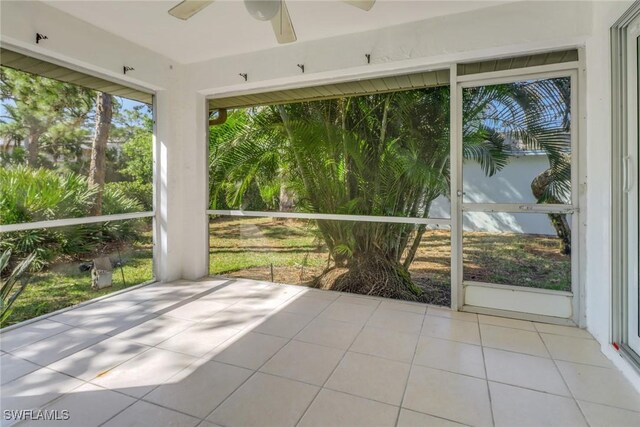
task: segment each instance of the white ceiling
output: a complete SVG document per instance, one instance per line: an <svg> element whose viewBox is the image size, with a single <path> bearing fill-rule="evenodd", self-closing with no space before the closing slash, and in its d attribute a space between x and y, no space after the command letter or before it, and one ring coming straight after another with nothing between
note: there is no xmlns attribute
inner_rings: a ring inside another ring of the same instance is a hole
<svg viewBox="0 0 640 427"><path fill-rule="evenodd" d="M167 1L113 1L95 0L73 1L45 0L48 4L93 25L152 50L180 63L191 63L219 57L266 49L278 46L269 23L255 20L247 13L242 0L218 0L187 21L181 21L169 15L167 11L181 0ZM474 10L508 2L504 1L484 1L378 0L370 11L366 12L336 0L313 1L286 0L299 42L320 39L350 33L355 33L440 16Z"/></svg>

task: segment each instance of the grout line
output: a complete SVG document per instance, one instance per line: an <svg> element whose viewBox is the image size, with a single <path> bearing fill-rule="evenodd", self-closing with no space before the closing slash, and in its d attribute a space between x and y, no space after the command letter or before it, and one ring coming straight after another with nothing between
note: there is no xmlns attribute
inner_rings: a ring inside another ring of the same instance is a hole
<svg viewBox="0 0 640 427"><path fill-rule="evenodd" d="M429 311L428 307L423 316L422 315L422 320L413 352L409 367L409 371L405 380L404 387L400 401L396 418L395 425L396 427L399 422L400 416L404 403L406 393L409 383L410 378L413 371L414 364L418 346L422 337L422 333L426 319L427 314Z"/></svg>
<svg viewBox="0 0 640 427"><path fill-rule="evenodd" d="M354 337L351 343L343 352L342 356L340 360L335 366L318 390L318 391L311 401L309 403L299 418L294 425L298 426L299 424L308 412L310 408L326 385L337 369L343 361L346 355L364 329L370 319L380 306L381 302L379 300L377 304L373 309L363 324L358 332ZM328 309L333 304L329 304L322 312L318 314L318 316ZM361 398L361 396L357 396Z"/></svg>
<svg viewBox="0 0 640 427"><path fill-rule="evenodd" d="M582 408L579 404L573 392L569 386L558 366L556 361L552 356L551 358L552 362L554 365L557 373L560 377L562 379L563 383L569 392L572 399L574 403L578 408L586 424L589 426L591 425L588 420ZM552 355L550 351L542 337L541 333L536 328L537 334L540 340L543 344L547 352L548 352L551 357Z"/></svg>
<svg viewBox="0 0 640 427"><path fill-rule="evenodd" d="M292 337L270 357L251 374L248 378L239 385L226 397L207 414L204 420L208 420L209 417L219 408L245 384L253 378L260 370L266 364L287 345L292 341L293 341L293 337ZM335 298L337 299L331 301L308 322L307 325L317 318L335 302L339 298ZM301 293L296 293L298 294L293 295L288 299L281 303L277 308L292 300L295 297L299 298L304 295L298 295ZM315 400L315 396L311 401L310 404ZM228 364L231 366L236 366L234 365Z"/></svg>
<svg viewBox="0 0 640 427"><path fill-rule="evenodd" d="M488 394L489 401L489 405L491 416L493 426L495 426L495 417L494 413L493 402L491 392L489 385L488 372L487 373L486 360L484 346L482 339L482 334L480 324L478 321L478 331L480 339L482 356L483 360L483 364L485 376L485 381Z"/></svg>

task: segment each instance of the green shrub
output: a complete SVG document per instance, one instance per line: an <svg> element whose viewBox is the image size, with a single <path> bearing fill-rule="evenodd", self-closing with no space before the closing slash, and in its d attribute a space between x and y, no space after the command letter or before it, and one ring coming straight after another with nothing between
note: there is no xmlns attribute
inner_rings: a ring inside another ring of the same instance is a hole
<svg viewBox="0 0 640 427"><path fill-rule="evenodd" d="M62 175L46 169L35 169L23 166L0 168L0 223L5 224L20 223L67 218L75 218L88 216L97 191L89 187L86 178L72 173ZM3 233L0 242L0 250L12 250L12 264L34 252L35 256L31 269L41 269L56 258L63 255L77 257L89 254L113 242L131 241L138 237L140 220L111 221L111 222ZM103 199L103 215L143 211L143 206L139 201L129 196L122 189L112 186L106 186Z"/></svg>
<svg viewBox="0 0 640 427"><path fill-rule="evenodd" d="M122 181L120 182L114 182L106 184L106 191L121 192L122 194L130 199L137 201L141 206L144 211L153 211L153 187L151 183L144 183L137 181Z"/></svg>

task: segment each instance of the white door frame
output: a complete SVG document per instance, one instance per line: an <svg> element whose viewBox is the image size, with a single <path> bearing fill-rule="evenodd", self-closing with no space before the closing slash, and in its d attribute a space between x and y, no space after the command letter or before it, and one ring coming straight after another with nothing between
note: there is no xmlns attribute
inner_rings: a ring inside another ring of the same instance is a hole
<svg viewBox="0 0 640 427"><path fill-rule="evenodd" d="M451 101L452 121L451 126L452 236L452 284L456 284L452 305L454 309L561 323L580 324L583 310L580 297L582 293L580 244L582 235L579 207L580 202L579 183L584 182L582 175L579 132L581 119L579 112L579 61L551 66L533 71L528 68L463 76L457 76L455 70L451 70L452 92ZM464 88L509 83L525 80L537 80L559 77L571 77L571 152L572 184L571 205L545 205L526 203L490 203L477 204L463 202L463 190L462 119L462 94ZM572 249L571 262L572 292L565 292L505 285L463 281L463 216L465 212L505 212L539 214L558 213L572 214Z"/></svg>
<svg viewBox="0 0 640 427"><path fill-rule="evenodd" d="M631 303L632 298L637 302L637 286L633 283L638 280L638 213L629 205L634 204L637 208L637 182L631 182L632 177L637 179L638 102L637 38L640 34L640 2L635 2L611 28L612 98L612 171L611 252L612 260L611 281L612 285L611 330L610 340L623 357L640 369L640 356L638 352L637 327L637 307Z"/></svg>
<svg viewBox="0 0 640 427"><path fill-rule="evenodd" d="M629 25L627 37L627 94L628 98L627 127L627 152L623 159L623 191L626 195L627 203L627 255L627 312L627 343L632 350L640 355L639 316L638 273L638 179L638 87L638 39L640 35L640 17L638 17Z"/></svg>

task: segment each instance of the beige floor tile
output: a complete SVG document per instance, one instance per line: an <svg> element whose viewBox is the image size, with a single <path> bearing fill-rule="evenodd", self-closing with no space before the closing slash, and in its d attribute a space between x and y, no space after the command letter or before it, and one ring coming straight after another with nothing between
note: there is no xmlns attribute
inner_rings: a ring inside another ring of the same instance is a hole
<svg viewBox="0 0 640 427"><path fill-rule="evenodd" d="M272 309L263 309L259 308L253 309L242 308L237 305L232 305L232 306L215 314L210 318L204 322L208 324L220 327L228 327L240 330L252 330L266 320L268 316L274 313Z"/></svg>
<svg viewBox="0 0 640 427"><path fill-rule="evenodd" d="M485 348L484 353L488 379L513 385L536 390L571 397L570 393L553 361L550 359L518 353L509 352L490 348Z"/></svg>
<svg viewBox="0 0 640 427"><path fill-rule="evenodd" d="M163 315L168 312L176 308L178 308L183 301L182 299L178 298L171 294L161 294L150 299L139 303L135 307L144 311L158 315Z"/></svg>
<svg viewBox="0 0 640 427"><path fill-rule="evenodd" d="M144 309L139 309L141 311L125 313L121 316L113 315L103 318L96 318L80 325L80 327L100 334L116 335L123 331L130 329L140 324L157 317L157 315L153 313L149 313ZM132 310L136 310L138 306L133 306Z"/></svg>
<svg viewBox="0 0 640 427"><path fill-rule="evenodd" d="M479 323L484 324L520 329L531 331L536 331L533 322L515 319L483 315L478 315Z"/></svg>
<svg viewBox="0 0 640 427"><path fill-rule="evenodd" d="M304 427L349 426L349 427L394 426L398 411L397 407L350 395L330 390L323 389L315 399L298 425Z"/></svg>
<svg viewBox="0 0 640 427"><path fill-rule="evenodd" d="M43 320L30 324L5 332L0 333L0 349L7 352L11 352L23 346L29 345L41 340L71 329L71 326L57 322L46 320Z"/></svg>
<svg viewBox="0 0 640 427"><path fill-rule="evenodd" d="M195 300L165 313L165 316L192 321L204 321L209 319L218 312L223 310L229 307L225 304L206 300Z"/></svg>
<svg viewBox="0 0 640 427"><path fill-rule="evenodd" d="M313 297L315 298L324 299L330 301L334 301L340 297L344 293L327 290L318 289L310 288L301 288L303 289L297 296Z"/></svg>
<svg viewBox="0 0 640 427"><path fill-rule="evenodd" d="M421 329L424 316L420 314L403 311L378 308L372 315L367 322L367 326L375 327L398 332L419 333Z"/></svg>
<svg viewBox="0 0 640 427"><path fill-rule="evenodd" d="M90 384L84 384L55 401L45 408L49 411L68 411L69 419L56 422L52 425L58 425L62 427L97 427L117 414L124 409L136 402L136 399ZM32 421L34 422L20 424L21 427L25 426L40 427L44 426L43 421Z"/></svg>
<svg viewBox="0 0 640 427"><path fill-rule="evenodd" d="M35 364L7 353L0 355L0 383L3 385L15 379L41 368L41 366Z"/></svg>
<svg viewBox="0 0 640 427"><path fill-rule="evenodd" d="M36 409L50 402L63 394L84 384L82 381L48 369L43 368L21 377L3 386L0 395L0 407L5 410ZM4 416L2 425L9 424L4 422Z"/></svg>
<svg viewBox="0 0 640 427"><path fill-rule="evenodd" d="M407 363L411 363L415 350L419 334L410 334L386 330L370 327L365 327L348 350L355 352L362 353L394 360Z"/></svg>
<svg viewBox="0 0 640 427"><path fill-rule="evenodd" d="M534 332L483 324L480 327L483 346L544 357L550 357L538 333Z"/></svg>
<svg viewBox="0 0 640 427"><path fill-rule="evenodd" d="M576 399L618 407L631 410L637 410L640 406L640 396L629 382L616 370L593 366L562 361L558 361L557 363L561 373L573 394Z"/></svg>
<svg viewBox="0 0 640 427"><path fill-rule="evenodd" d="M542 333L540 334L550 353L553 359L588 364L606 367L613 367L610 361L601 353L599 343L591 339L576 338L565 336Z"/></svg>
<svg viewBox="0 0 640 427"><path fill-rule="evenodd" d="M400 412L397 427L459 427L464 425L456 422L409 410L403 408Z"/></svg>
<svg viewBox="0 0 640 427"><path fill-rule="evenodd" d="M211 360L185 375L181 372L176 375L144 397L144 400L186 413L199 418L204 418L245 381L254 372L250 370L216 362Z"/></svg>
<svg viewBox="0 0 640 427"><path fill-rule="evenodd" d="M560 335L578 338L594 339L591 335L587 330L576 327L565 326L549 324L539 323L535 323L535 327L539 332L544 333Z"/></svg>
<svg viewBox="0 0 640 427"><path fill-rule="evenodd" d="M480 344L480 338L478 324L474 322L452 319L445 317L432 316L428 314L425 317L421 334L433 337L438 338L478 345ZM426 311L429 313L431 308Z"/></svg>
<svg viewBox="0 0 640 427"><path fill-rule="evenodd" d="M286 338L291 338L303 329L313 318L313 316L284 312L278 312L268 317L260 324L253 329L254 332L258 332L266 334L278 336Z"/></svg>
<svg viewBox="0 0 640 427"><path fill-rule="evenodd" d="M251 369L258 369L287 343L286 339L279 337L249 332L249 333L239 335L233 339L226 342L215 350L211 355L214 360L234 365Z"/></svg>
<svg viewBox="0 0 640 427"><path fill-rule="evenodd" d="M244 295L234 306L235 307L242 310L265 310L272 311L285 304L289 300L296 297L298 292L294 293L289 288L280 288L280 286L276 286L274 287L264 288Z"/></svg>
<svg viewBox="0 0 640 427"><path fill-rule="evenodd" d="M332 300L322 298L307 296L297 296L288 301L281 307L281 311L311 316L316 316L332 303Z"/></svg>
<svg viewBox="0 0 640 427"><path fill-rule="evenodd" d="M344 350L348 349L355 339L361 330L360 326L348 323L325 319L316 318L312 321L300 332L293 338L296 340L332 347Z"/></svg>
<svg viewBox="0 0 640 427"><path fill-rule="evenodd" d="M91 382L102 387L115 390L133 397L142 397L157 386L163 383L175 374L197 360L193 357L156 348L152 348L92 380Z"/></svg>
<svg viewBox="0 0 640 427"><path fill-rule="evenodd" d="M314 344L293 340L286 345L267 362L260 370L260 371L320 386L322 386L340 361L345 351Z"/></svg>
<svg viewBox="0 0 640 427"><path fill-rule="evenodd" d="M640 426L640 412L631 411L593 403L581 401L577 401L586 417L591 427L635 427Z"/></svg>
<svg viewBox="0 0 640 427"><path fill-rule="evenodd" d="M85 349L72 354L48 366L49 368L72 376L83 380L88 381L145 351L150 348L143 345L113 337L100 342Z"/></svg>
<svg viewBox="0 0 640 427"><path fill-rule="evenodd" d="M395 300L385 299L380 302L379 309L385 309L403 311L424 315L426 312L427 307L425 304L408 302L397 301Z"/></svg>
<svg viewBox="0 0 640 427"><path fill-rule="evenodd" d="M140 312L132 309L137 302L122 301L116 302L105 300L90 303L52 316L48 319L74 326L76 326L87 323L91 323L95 326L98 321L111 320L115 317L121 318L127 314Z"/></svg>
<svg viewBox="0 0 640 427"><path fill-rule="evenodd" d="M283 427L295 425L318 392L317 387L299 382L262 373L256 373L215 410L207 419L212 422L222 425L229 426Z"/></svg>
<svg viewBox="0 0 640 427"><path fill-rule="evenodd" d="M325 387L331 389L398 406L400 405L407 381L410 368L409 364L379 358L363 354L348 352L329 379Z"/></svg>
<svg viewBox="0 0 640 427"><path fill-rule="evenodd" d="M129 329L121 332L116 335L119 339L124 339L151 346L154 346L167 339L183 331L194 324L193 322L162 315L161 315Z"/></svg>
<svg viewBox="0 0 640 427"><path fill-rule="evenodd" d="M381 299L372 297L359 295L355 294L341 294L337 301L337 302L341 302L357 304L365 305L376 308L379 306Z"/></svg>
<svg viewBox="0 0 640 427"><path fill-rule="evenodd" d="M405 396L402 407L462 423L477 426L492 426L491 410L487 385L485 380L414 365L410 374Z"/></svg>
<svg viewBox="0 0 640 427"><path fill-rule="evenodd" d="M416 353L413 363L424 366L482 378L485 378L485 371L482 348L479 346L425 336L421 336L418 342Z"/></svg>
<svg viewBox="0 0 640 427"><path fill-rule="evenodd" d="M139 401L132 405L103 425L105 427L149 427L154 426L177 427L194 427L201 423L199 419L143 401Z"/></svg>
<svg viewBox="0 0 640 427"><path fill-rule="evenodd" d="M217 347L233 337L242 333L239 330L228 327L218 327L206 322L198 323L158 344L157 347L168 350L182 353L197 357L201 357L212 351Z"/></svg>
<svg viewBox="0 0 640 427"><path fill-rule="evenodd" d="M73 328L59 334L49 337L27 346L24 346L12 352L17 357L28 360L34 363L45 366L77 352L109 337L105 335L100 335L94 332L77 328Z"/></svg>
<svg viewBox="0 0 640 427"><path fill-rule="evenodd" d="M442 307L428 306L426 315L427 314L431 316L443 317L458 320L477 322L478 318L475 313L471 313L451 310L451 309L446 307Z"/></svg>
<svg viewBox="0 0 640 427"><path fill-rule="evenodd" d="M345 322L351 323L360 326L364 325L374 311L376 307L370 305L350 303L348 302L342 302L338 299L323 311L319 316L320 318Z"/></svg>
<svg viewBox="0 0 640 427"><path fill-rule="evenodd" d="M571 427L588 426L576 403L573 399L502 384L490 382L491 397L496 427L529 426L533 427L546 426Z"/></svg>

